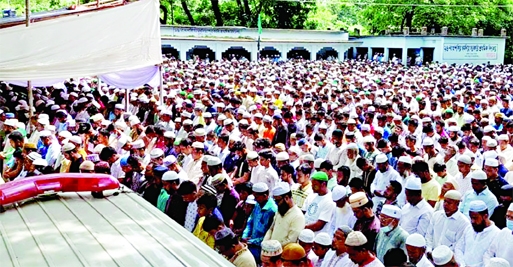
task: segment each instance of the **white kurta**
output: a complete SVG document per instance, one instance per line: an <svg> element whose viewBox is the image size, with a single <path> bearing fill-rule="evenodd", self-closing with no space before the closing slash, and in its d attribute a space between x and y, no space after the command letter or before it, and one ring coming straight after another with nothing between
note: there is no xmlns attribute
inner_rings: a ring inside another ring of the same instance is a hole
<svg viewBox="0 0 513 267"><path fill-rule="evenodd" d="M484 265L486 266L491 258L496 257L502 258L508 261L511 267L513 264L513 231L507 228L503 228L494 239L487 250L484 255Z"/></svg>
<svg viewBox="0 0 513 267"><path fill-rule="evenodd" d="M465 193L471 190L473 190L472 188L471 179L470 174L471 176L471 172L465 177L462 176L464 175L460 172L457 172L459 173L455 176L455 181L456 181L458 185L458 189L457 190L463 195L465 195Z"/></svg>
<svg viewBox="0 0 513 267"><path fill-rule="evenodd" d="M427 232L425 237L427 245L427 251L431 251L435 248L441 245L445 245L454 251L456 243L462 236L466 228L470 226L470 222L462 213L458 211L454 213L451 217L447 217L444 210L442 210L435 212L429 224Z"/></svg>
<svg viewBox="0 0 513 267"><path fill-rule="evenodd" d="M492 222L492 225L486 228L482 231L478 233L474 231L473 226L468 226L465 231L461 239L457 242L455 252L455 258L458 263L462 266L484 266L483 260L485 252L487 251L490 245L500 231Z"/></svg>
<svg viewBox="0 0 513 267"><path fill-rule="evenodd" d="M187 173L189 180L197 184L202 177L203 173L201 169L202 159L203 157L199 158L201 159L195 160L191 160L193 161L188 162L188 164L184 166L183 170Z"/></svg>
<svg viewBox="0 0 513 267"><path fill-rule="evenodd" d="M402 209L402 216L399 225L410 234L417 233L425 237L431 219L433 214L433 208L425 200L421 200L417 205L413 206L408 202Z"/></svg>

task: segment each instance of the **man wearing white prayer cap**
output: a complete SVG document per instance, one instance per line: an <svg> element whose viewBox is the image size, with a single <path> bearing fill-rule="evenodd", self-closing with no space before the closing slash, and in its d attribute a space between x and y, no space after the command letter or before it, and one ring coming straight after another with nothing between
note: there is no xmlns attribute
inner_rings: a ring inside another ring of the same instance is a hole
<svg viewBox="0 0 513 267"><path fill-rule="evenodd" d="M432 263L428 259L426 255L426 242L424 238L421 234L415 233L409 236L406 240L406 250L409 262L415 266L422 267L433 267Z"/></svg>
<svg viewBox="0 0 513 267"><path fill-rule="evenodd" d="M389 166L388 158L385 153L380 153L382 154L377 155L375 159L377 167L377 171L374 179L370 186L371 193L375 195L372 199L374 206L373 211L375 211L377 206L380 202L385 201L384 194L383 196L385 190L392 180L396 180L402 184L402 178L396 170Z"/></svg>
<svg viewBox="0 0 513 267"><path fill-rule="evenodd" d="M442 245L437 247L433 250L432 255L433 262L435 267L448 266L457 266L456 260L454 258L454 254L452 250L448 247L444 245Z"/></svg>
<svg viewBox="0 0 513 267"><path fill-rule="evenodd" d="M345 241L345 244L347 248L347 252L349 257L357 266L362 267L380 267L384 266L382 262L377 258L374 255L367 245L367 239L363 233L359 231L354 231L349 233Z"/></svg>
<svg viewBox="0 0 513 267"><path fill-rule="evenodd" d="M501 230L494 239L487 250L484 255L484 265L489 266L491 260L495 257L503 258L509 262L510 266L513 266L513 207L513 203L510 204L506 213L506 225L507 227Z"/></svg>
<svg viewBox="0 0 513 267"><path fill-rule="evenodd" d="M376 255L380 261L384 262L384 257L387 251L393 248L399 248L405 250L405 241L409 234L403 229L398 225L402 215L402 212L400 208L393 205L385 204L382 208L379 217L381 224L380 232L378 234L376 238L376 242L375 249Z"/></svg>
<svg viewBox="0 0 513 267"><path fill-rule="evenodd" d="M488 209L488 215L491 216L493 212L498 205L498 201L495 195L488 189L487 184L487 176L485 172L481 170L475 170L470 174L472 183L472 190L463 195L462 203L459 208L462 213L469 218L470 205L473 201L477 200L481 200L487 205Z"/></svg>
<svg viewBox="0 0 513 267"><path fill-rule="evenodd" d="M428 253L432 251L432 249L441 245L448 246L451 250L455 249L456 242L460 239L468 226L470 226L470 221L460 212L458 208L462 197L460 192L456 190L451 190L445 193L443 204L443 210L439 210L434 213L429 225L426 235L427 249ZM452 233L449 235L446 233Z"/></svg>
<svg viewBox="0 0 513 267"><path fill-rule="evenodd" d="M279 182L272 191L273 198L277 206L277 212L274 218L274 222L273 223L265 235L264 240L276 240L280 242L282 246L296 242L299 235L305 226L305 218L300 208L293 201L290 187L287 182Z"/></svg>
<svg viewBox="0 0 513 267"><path fill-rule="evenodd" d="M501 193L501 187L508 184L508 182L502 178L499 174L499 162L497 159L491 158L486 158L484 164L483 171L486 173L487 177L487 186L488 188L496 197L499 200Z"/></svg>
<svg viewBox="0 0 513 267"><path fill-rule="evenodd" d="M332 190L332 198L336 205L331 222L330 231L331 234L334 234L336 230L340 227L344 225L348 225L352 227L357 220L350 205L349 206L348 199L347 188L341 185L336 185Z"/></svg>
<svg viewBox="0 0 513 267"><path fill-rule="evenodd" d="M454 178L458 185L458 190L463 196L468 191L472 190L472 186L470 174L471 174L471 167L473 163L470 157L466 155L462 155L458 157L458 161L457 163L459 172L457 174Z"/></svg>
<svg viewBox="0 0 513 267"><path fill-rule="evenodd" d="M500 231L489 218L488 208L485 202L478 200L473 200L468 206L471 223L471 227L467 227L462 237L457 242L455 250L455 257L460 266L482 266L483 264L484 255Z"/></svg>
<svg viewBox="0 0 513 267"><path fill-rule="evenodd" d="M408 203L402 208L402 217L400 222L400 226L410 234L418 233L424 236L425 235L433 213L433 208L428 204L426 200L422 198L422 187L421 180L417 178L413 179L408 179L405 186L406 198Z"/></svg>

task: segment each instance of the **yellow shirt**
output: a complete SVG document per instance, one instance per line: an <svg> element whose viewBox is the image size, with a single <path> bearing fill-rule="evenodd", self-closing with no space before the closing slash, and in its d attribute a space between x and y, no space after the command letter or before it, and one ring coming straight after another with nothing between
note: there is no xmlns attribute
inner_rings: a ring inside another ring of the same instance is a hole
<svg viewBox="0 0 513 267"><path fill-rule="evenodd" d="M438 201L441 190L440 184L434 179L431 179L428 183L423 183L421 187L422 191L422 197L427 201Z"/></svg>
<svg viewBox="0 0 513 267"><path fill-rule="evenodd" d="M193 232L193 234L203 242L209 246L209 247L214 248L215 242L215 238L207 232L203 230L202 225L205 219L205 217L204 216L199 219L197 224Z"/></svg>
<svg viewBox="0 0 513 267"><path fill-rule="evenodd" d="M274 217L274 220L270 228L265 235L264 240L276 240L281 243L282 247L288 244L297 242L300 232L304 229L305 225L305 219L304 215L301 210L298 206L295 205L287 211L283 217L278 211Z"/></svg>

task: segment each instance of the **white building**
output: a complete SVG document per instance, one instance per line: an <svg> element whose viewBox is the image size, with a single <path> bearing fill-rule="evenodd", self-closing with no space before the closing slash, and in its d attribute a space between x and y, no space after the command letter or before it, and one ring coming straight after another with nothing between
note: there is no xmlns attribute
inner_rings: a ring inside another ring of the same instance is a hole
<svg viewBox="0 0 513 267"><path fill-rule="evenodd" d="M341 59L354 58L366 56L371 59L376 53L382 53L386 59L391 59L395 56L404 64L414 62L417 57L426 62L436 61L460 64L465 63L504 63L504 58L506 37L474 36L406 35L363 36L350 39L349 33L342 31L289 30L281 29L263 29L260 42L260 53L262 57L279 57L283 59L300 57L304 59L336 58ZM189 26L161 26L162 45L164 53L169 53L182 60L190 59L194 54L203 58L215 59L230 58L234 55L241 56L251 60L256 60L258 53L258 29L241 27L211 27Z"/></svg>

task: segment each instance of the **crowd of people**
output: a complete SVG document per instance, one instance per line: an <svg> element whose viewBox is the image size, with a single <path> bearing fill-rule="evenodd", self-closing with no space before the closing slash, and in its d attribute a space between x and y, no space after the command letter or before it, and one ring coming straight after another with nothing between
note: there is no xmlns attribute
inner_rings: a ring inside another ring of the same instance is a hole
<svg viewBox="0 0 513 267"><path fill-rule="evenodd" d="M50 173L110 174L124 186L145 199L207 245L224 256L236 266L364 267L387 266L513 266L513 108L509 106L513 96L513 65L455 65L435 63L421 66L404 67L399 64L370 61L247 61L227 60L211 62L198 60L182 61L164 58L164 91L148 86L128 90L115 88L92 78L66 81L62 87L34 88L34 115L30 117L26 89L1 83L0 113L2 176L4 182Z"/></svg>

